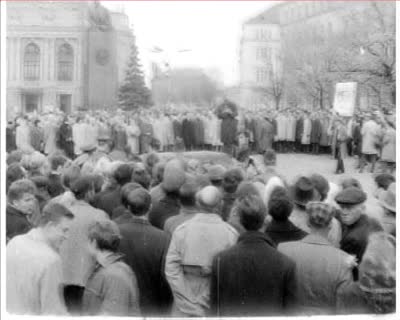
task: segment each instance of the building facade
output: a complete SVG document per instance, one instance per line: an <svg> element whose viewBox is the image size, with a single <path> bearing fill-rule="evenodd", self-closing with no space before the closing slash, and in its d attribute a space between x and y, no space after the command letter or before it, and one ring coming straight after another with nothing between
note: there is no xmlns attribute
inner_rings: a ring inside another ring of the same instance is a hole
<svg viewBox="0 0 400 320"><path fill-rule="evenodd" d="M68 2L64 1L50 2L19 2L7 2L7 39L6 43L7 79L7 111L10 116L20 113L41 112L58 109L68 113L81 108L94 108L107 107L116 102L118 83L122 81L131 43L133 37L129 27L128 17L124 13L110 12L97 4L97 8L93 8L93 3L85 2ZM113 90L105 93L98 98L110 105L100 105L92 98L99 92L93 93L88 92L97 76L93 63L106 70L111 66L114 71L106 82L112 84ZM113 38L113 48L96 49L95 57L90 56L93 45L90 41L94 33L109 35ZM111 27L107 31L99 30L96 25L96 16L103 16L108 20Z"/></svg>
<svg viewBox="0 0 400 320"><path fill-rule="evenodd" d="M369 24L367 12L372 2L360 1L347 2L343 1L286 1L271 7L265 11L245 22L242 27L242 35L240 47L240 73L241 105L256 105L260 103L266 103L273 107L274 91L281 85L285 85L287 90L293 90L294 86L286 81L283 76L297 71L300 66L298 62L304 62L304 56L308 54L312 58L312 53L326 47L327 43L341 40L341 35L345 34L353 21L360 18L365 25ZM323 80L327 82L324 89L321 105L329 105L332 101L335 82L335 73L333 72ZM359 85L359 102L364 108L377 103L373 99L374 94L368 86ZM309 63L313 73L318 68L318 61L311 58ZM288 104L288 98L286 94L282 97L281 104ZM347 81L355 81L357 77L348 74ZM301 72L307 74L303 64ZM314 102L305 100L304 102L309 104Z"/></svg>

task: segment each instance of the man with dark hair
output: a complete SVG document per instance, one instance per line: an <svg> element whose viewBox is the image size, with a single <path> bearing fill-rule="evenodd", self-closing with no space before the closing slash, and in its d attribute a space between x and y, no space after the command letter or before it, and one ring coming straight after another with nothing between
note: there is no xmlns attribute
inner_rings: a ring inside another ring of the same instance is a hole
<svg viewBox="0 0 400 320"><path fill-rule="evenodd" d="M101 220L107 220L108 216L104 211L94 208L89 204L94 194L94 187L92 177L87 175L83 175L71 183L71 192L73 193L75 200L71 202L69 208L75 217L70 230L70 237L63 245L60 252L63 264L63 270L66 287L64 292L67 306L70 312L74 314L80 312L82 295L90 271L94 266L94 262L88 250L88 230L90 225Z"/></svg>
<svg viewBox="0 0 400 320"><path fill-rule="evenodd" d="M83 297L82 312L83 315L132 316L140 316L139 299L139 290L136 277L128 265L122 261L123 255L117 253L121 238L118 227L113 221L107 220L97 222L90 226L88 231L89 245L89 250L97 262L96 266L88 280Z"/></svg>
<svg viewBox="0 0 400 320"><path fill-rule="evenodd" d="M135 273L137 277L140 295L140 307L143 316L150 317L155 317L168 316L172 300L172 295L168 284L163 273L164 267L164 260L168 247L169 239L166 233L152 226L148 221L147 216L151 206L151 197L147 190L140 188L136 188L129 192L123 202L126 208L130 212L130 216L124 215L123 219L118 220L122 237L119 249L125 256L125 260Z"/></svg>
<svg viewBox="0 0 400 320"><path fill-rule="evenodd" d="M132 167L128 164L120 164L113 173L113 177L117 183L115 187L110 190L105 190L95 195L91 203L95 207L104 211L111 217L114 209L121 205L121 188L127 183L131 182L132 178Z"/></svg>
<svg viewBox="0 0 400 320"><path fill-rule="evenodd" d="M65 315L67 312L62 295L62 288L63 282L61 260L58 251L63 242L67 237L73 215L69 210L60 204L50 203L44 207L42 215L39 222L39 226L25 234L17 236L8 243L6 248L7 280L7 312L14 314L45 315Z"/></svg>
<svg viewBox="0 0 400 320"><path fill-rule="evenodd" d="M36 187L32 181L25 179L21 179L12 183L7 193L6 222L6 233L7 241L18 235L28 232L33 227L30 221L30 217L34 214L38 207L37 200L35 196L37 191Z"/></svg>
<svg viewBox="0 0 400 320"><path fill-rule="evenodd" d="M222 220L226 221L229 219L230 213L236 198L236 190L240 183L244 180L244 176L242 170L238 168L234 168L225 172L223 179L222 185L223 189L223 203L221 211Z"/></svg>
<svg viewBox="0 0 400 320"><path fill-rule="evenodd" d="M117 207L113 210L112 216L112 220L116 222L118 224L124 220L126 218L130 219L131 215L130 211L126 208L127 206L127 198L130 192L134 190L142 187L139 183L133 182L132 182L125 184L121 189L121 205Z"/></svg>
<svg viewBox="0 0 400 320"><path fill-rule="evenodd" d="M52 198L53 198L61 194L65 191L65 189L62 182L62 174L65 169L65 166L70 163L68 159L64 156L60 154L55 154L49 158L50 165L51 171L48 175L49 183L49 193Z"/></svg>
<svg viewBox="0 0 400 320"><path fill-rule="evenodd" d="M293 209L293 203L288 194L287 190L282 187L276 187L271 194L270 199L268 205L268 213L272 216L272 220L267 226L265 232L274 242L277 245L282 242L295 241L300 240L305 237L308 233L295 226L289 219L289 217Z"/></svg>
<svg viewBox="0 0 400 320"><path fill-rule="evenodd" d="M164 225L164 231L168 232L169 235L172 235L173 231L180 225L186 221L194 217L195 214L198 213L198 209L196 206L196 194L199 189L199 185L193 180L191 181L187 181L180 187L179 192L179 201L181 206L179 214L171 217L167 219Z"/></svg>
<svg viewBox="0 0 400 320"><path fill-rule="evenodd" d="M341 293L352 281L352 269L355 265L354 258L337 248L333 247L328 238L335 211L333 206L322 202L309 202L306 206L306 210L308 217L307 222L311 233L301 240L283 243L278 246L278 250L287 256L293 259L296 264L298 290L296 293L296 302L297 306L296 314L301 315L328 315L337 313L337 300Z"/></svg>
<svg viewBox="0 0 400 320"><path fill-rule="evenodd" d="M293 306L296 287L295 264L288 258L277 251L273 242L269 237L259 231L262 227L266 214L266 209L261 198L255 195L248 195L238 200L237 209L240 222L246 232L239 237L238 243L231 248L217 254L213 261L211 283L211 315L216 316L267 316L288 314Z"/></svg>

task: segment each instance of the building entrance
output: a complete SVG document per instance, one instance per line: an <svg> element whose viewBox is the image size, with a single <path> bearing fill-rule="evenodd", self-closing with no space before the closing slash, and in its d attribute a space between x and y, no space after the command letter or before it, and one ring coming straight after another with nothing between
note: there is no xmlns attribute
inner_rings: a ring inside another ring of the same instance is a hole
<svg viewBox="0 0 400 320"><path fill-rule="evenodd" d="M39 111L39 100L40 98L38 94L26 94L24 95L25 101L25 112L27 113L31 113L35 111Z"/></svg>
<svg viewBox="0 0 400 320"><path fill-rule="evenodd" d="M71 95L69 94L60 94L59 97L59 110L63 111L64 113L69 114L71 113Z"/></svg>

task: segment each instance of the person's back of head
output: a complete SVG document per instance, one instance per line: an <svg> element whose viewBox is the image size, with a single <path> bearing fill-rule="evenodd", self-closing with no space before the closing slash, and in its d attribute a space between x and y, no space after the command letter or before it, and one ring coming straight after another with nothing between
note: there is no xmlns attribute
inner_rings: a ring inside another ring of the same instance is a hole
<svg viewBox="0 0 400 320"><path fill-rule="evenodd" d="M81 176L81 171L79 166L75 165L71 165L63 171L62 176L62 182L63 184L66 188L70 189L73 182Z"/></svg>
<svg viewBox="0 0 400 320"><path fill-rule="evenodd" d="M138 183L145 189L149 189L151 181L151 178L144 166L141 164L137 164L133 166L133 169L131 181Z"/></svg>
<svg viewBox="0 0 400 320"><path fill-rule="evenodd" d="M93 177L90 175L82 175L74 181L72 182L70 190L74 195L77 200L87 200L87 196L91 193L95 194L94 193L94 184Z"/></svg>
<svg viewBox="0 0 400 320"><path fill-rule="evenodd" d="M314 185L315 188L319 193L321 197L321 201L324 201L327 197L330 188L328 180L326 178L319 174L312 174L309 178Z"/></svg>
<svg viewBox="0 0 400 320"><path fill-rule="evenodd" d="M133 170L131 166L125 163L120 165L115 169L113 176L117 183L121 186L129 182L131 182L132 174Z"/></svg>
<svg viewBox="0 0 400 320"><path fill-rule="evenodd" d="M97 250L104 251L117 252L120 243L121 237L120 231L116 223L110 220L101 220L97 221L90 226L88 232L88 237L90 242L94 242Z"/></svg>
<svg viewBox="0 0 400 320"><path fill-rule="evenodd" d="M199 189L199 188L198 184L193 180L195 179L191 179L187 181L180 187L179 192L179 199L182 206L190 207L194 207L196 204L196 194Z"/></svg>
<svg viewBox="0 0 400 320"><path fill-rule="evenodd" d="M126 199L126 206L129 210L134 216L142 216L146 214L150 210L151 202L151 197L148 191L143 188L136 188L128 193Z"/></svg>
<svg viewBox="0 0 400 320"><path fill-rule="evenodd" d="M26 173L22 166L18 163L13 163L7 167L6 174L6 188L8 191L9 186L15 181L22 179L26 177Z"/></svg>
<svg viewBox="0 0 400 320"><path fill-rule="evenodd" d="M57 154L56 154L49 157L50 166L51 170L56 171L57 171L64 167L67 162L68 162L68 158L63 155Z"/></svg>
<svg viewBox="0 0 400 320"><path fill-rule="evenodd" d="M218 188L217 188L213 186L208 186L204 188L197 192L196 197L196 202L200 209L205 212L208 213L217 213L222 203L222 195Z"/></svg>
<svg viewBox="0 0 400 320"><path fill-rule="evenodd" d="M278 186L274 188L269 199L268 204L268 212L274 220L282 222L287 221L289 217L293 210L293 202L286 188Z"/></svg>
<svg viewBox="0 0 400 320"><path fill-rule="evenodd" d="M374 179L375 182L378 187L383 189L386 190L387 190L390 184L394 182L396 180L394 176L390 174L384 173L380 174L378 174Z"/></svg>
<svg viewBox="0 0 400 320"><path fill-rule="evenodd" d="M73 219L74 217L73 213L67 208L63 205L53 201L49 201L49 203L45 205L42 211L42 213L40 217L38 225L39 227L43 227L49 223L51 222L55 224L57 224L62 218Z"/></svg>
<svg viewBox="0 0 400 320"><path fill-rule="evenodd" d="M133 182L132 182L125 184L121 189L121 202L124 207L127 207L127 198L129 193L134 190L142 187L139 183Z"/></svg>
<svg viewBox="0 0 400 320"><path fill-rule="evenodd" d="M225 172L222 185L225 192L231 193L235 193L239 184L244 180L244 175L241 169L237 168L232 168L234 169L230 169Z"/></svg>
<svg viewBox="0 0 400 320"><path fill-rule="evenodd" d="M351 177L350 177L342 180L340 186L341 184L342 190L344 190L353 187L357 188L361 190L363 190L361 183L356 179Z"/></svg>
<svg viewBox="0 0 400 320"><path fill-rule="evenodd" d="M306 212L308 216L308 226L310 227L311 233L314 231L318 231L322 232L326 234L329 232L331 224L335 214L335 209L332 205L322 202L317 201L313 202L309 202L306 206Z"/></svg>
<svg viewBox="0 0 400 320"><path fill-rule="evenodd" d="M266 208L261 198L257 195L247 195L242 197L237 200L237 211L240 221L241 225L248 231L258 231L263 225L266 215Z"/></svg>

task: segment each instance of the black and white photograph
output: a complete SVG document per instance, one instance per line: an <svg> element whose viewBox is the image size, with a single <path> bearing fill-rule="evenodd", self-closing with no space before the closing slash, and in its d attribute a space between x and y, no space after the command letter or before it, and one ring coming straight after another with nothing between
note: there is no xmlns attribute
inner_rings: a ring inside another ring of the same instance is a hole
<svg viewBox="0 0 400 320"><path fill-rule="evenodd" d="M350 319L363 318L396 319L396 26L396 1L182 1L17 1L1 1L1 314L6 320L26 316L75 316L159 318L219 317L273 317L346 316Z"/></svg>

